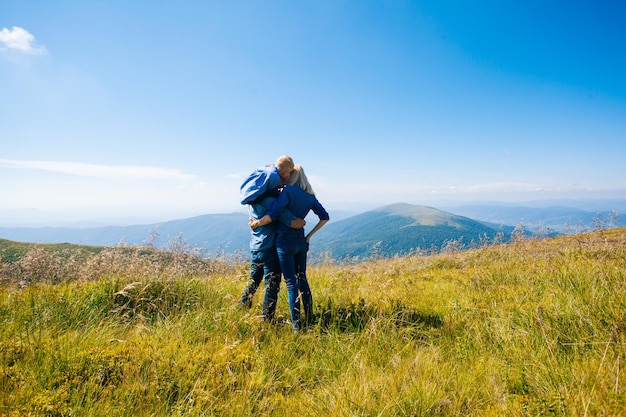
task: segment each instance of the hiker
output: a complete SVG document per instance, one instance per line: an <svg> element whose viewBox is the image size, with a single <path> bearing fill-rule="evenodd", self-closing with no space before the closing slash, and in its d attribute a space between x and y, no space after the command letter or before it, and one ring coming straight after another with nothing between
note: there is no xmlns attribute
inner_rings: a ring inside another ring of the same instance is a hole
<svg viewBox="0 0 626 417"><path fill-rule="evenodd" d="M279 196L272 205L266 215L257 220L250 219L250 229L255 230L281 218L285 212L290 212L295 216L304 219L311 209L320 219L313 229L305 236L304 228L289 228L281 221L277 227L276 248L281 269L286 282L291 319L294 331L299 332L301 328L300 299L297 292L301 293L306 320L310 322L312 318L312 296L306 275L307 254L311 237L330 220L328 213L317 199L302 167L296 164L289 180L289 185L285 186Z"/></svg>
<svg viewBox="0 0 626 417"><path fill-rule="evenodd" d="M281 272L276 251L275 241L276 233L276 223L272 223L251 231L250 248L250 275L241 295L240 304L245 308L251 308L252 299L264 277L265 291L262 313L263 319L270 322L274 320L281 278ZM275 163L259 168L250 174L240 187L241 204L248 205L250 220L255 220L264 216L271 205L279 194L281 189L295 167L292 158L286 155L281 155ZM303 228L305 224L304 220L296 217L287 209L279 219L287 227Z"/></svg>

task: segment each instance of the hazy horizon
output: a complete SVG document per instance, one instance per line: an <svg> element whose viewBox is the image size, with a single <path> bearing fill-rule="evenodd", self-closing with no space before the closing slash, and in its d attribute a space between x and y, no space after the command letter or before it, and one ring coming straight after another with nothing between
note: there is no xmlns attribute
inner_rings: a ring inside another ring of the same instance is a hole
<svg viewBox="0 0 626 417"><path fill-rule="evenodd" d="M210 214L247 213L246 206L240 206L237 210L225 211L209 211L170 213L163 213L156 215L151 211L142 216L138 213L108 212L104 210L97 210L91 213L84 210L45 210L32 208L28 209L0 209L0 227L80 227L125 226L143 224L151 224L183 219ZM626 199L593 199L561 200L548 199L544 200L535 200L511 202L494 200L490 201L430 201L414 202L402 201L381 203L347 205L329 205L328 210L332 213L341 213L340 218L373 210L392 204L401 203L428 206L445 211L452 211L456 208L479 206L480 207L519 207L534 208L567 207L593 212L601 211L606 212L617 211L620 216L626 211Z"/></svg>

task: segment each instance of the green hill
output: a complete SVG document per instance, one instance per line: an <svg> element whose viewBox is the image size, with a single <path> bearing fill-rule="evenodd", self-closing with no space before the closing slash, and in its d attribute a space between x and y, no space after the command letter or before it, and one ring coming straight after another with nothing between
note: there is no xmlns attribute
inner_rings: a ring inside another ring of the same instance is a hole
<svg viewBox="0 0 626 417"><path fill-rule="evenodd" d="M146 241L153 246L165 248L172 242L181 238L189 245L198 248L203 248L207 253L212 254L227 252L247 251L249 246L249 230L247 224L247 216L242 213L233 213L229 214L211 214L153 224L122 226L111 226L88 228L50 227L41 227L29 228L25 227L13 228L0 227L0 236L15 241L39 243L60 243L67 242L75 244L103 246L128 245L146 245Z"/></svg>
<svg viewBox="0 0 626 417"><path fill-rule="evenodd" d="M334 259L359 258L369 258L373 256L388 257L423 251L438 251L447 244L453 243L463 247L475 246L486 241L492 241L505 232L509 235L512 228L499 230L468 218L424 206L405 204L394 204L345 219L336 223L330 222L314 237L311 252L312 256L328 253Z"/></svg>
<svg viewBox="0 0 626 417"><path fill-rule="evenodd" d="M68 252L77 253L81 253L86 256L89 254L96 254L102 251L105 248L98 246L79 245L67 243L45 244L37 244L22 242L17 242L0 238L0 258L3 262L12 263L24 257L29 252L38 247L49 253L58 254L62 254Z"/></svg>

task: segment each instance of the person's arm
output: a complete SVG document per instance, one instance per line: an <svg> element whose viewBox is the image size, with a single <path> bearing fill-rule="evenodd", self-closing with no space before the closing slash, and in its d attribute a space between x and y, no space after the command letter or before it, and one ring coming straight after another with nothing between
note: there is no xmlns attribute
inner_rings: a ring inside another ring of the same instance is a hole
<svg viewBox="0 0 626 417"><path fill-rule="evenodd" d="M323 220L319 220L319 221L316 225L306 236L306 242L309 243L310 239L314 233L315 233L325 225L329 220L327 219Z"/></svg>
<svg viewBox="0 0 626 417"><path fill-rule="evenodd" d="M253 230L261 226L269 224L272 220L270 215L267 214L258 220L254 220L253 218L250 218L249 223L249 227ZM305 227L306 223L303 219L297 218L293 218L288 225L290 228L299 229Z"/></svg>
<svg viewBox="0 0 626 417"><path fill-rule="evenodd" d="M261 218L257 220L255 220L251 218L249 222L249 227L253 230L261 226L267 225L273 221L268 213Z"/></svg>
<svg viewBox="0 0 626 417"><path fill-rule="evenodd" d="M257 220L251 219L250 218L249 225L252 230L268 224L275 220L279 220L288 227L295 229L302 229L306 224L305 220L298 218L287 209L289 202L288 194L283 191L277 199L276 198L267 211L267 214Z"/></svg>
<svg viewBox="0 0 626 417"><path fill-rule="evenodd" d="M283 213L280 217L279 221L285 225L290 228L297 229L303 228L307 224L303 219L299 218L294 215L287 208Z"/></svg>
<svg viewBox="0 0 626 417"><path fill-rule="evenodd" d="M287 194L284 190L277 199L275 199L264 216L256 220L251 219L249 223L250 228L254 230L258 227L266 225L270 223L274 220L278 220L283 214L287 209L289 202L289 198Z"/></svg>
<svg viewBox="0 0 626 417"><path fill-rule="evenodd" d="M279 204L280 197L273 201L271 205L266 214L256 220L250 217L249 226L252 230L270 223L274 220L270 214L271 212L273 216L278 216L282 215L282 211L284 210L284 205ZM282 207L279 214L275 214L278 206Z"/></svg>
<svg viewBox="0 0 626 417"><path fill-rule="evenodd" d="M313 212L318 216L319 220L315 227L306 235L306 242L309 243L311 237L315 233L320 229L328 222L330 218L328 213L318 200L315 198L312 208Z"/></svg>
<svg viewBox="0 0 626 417"><path fill-rule="evenodd" d="M293 229L299 229L304 228L305 224L306 226L306 221L303 219L299 218L295 218L290 222L289 227Z"/></svg>

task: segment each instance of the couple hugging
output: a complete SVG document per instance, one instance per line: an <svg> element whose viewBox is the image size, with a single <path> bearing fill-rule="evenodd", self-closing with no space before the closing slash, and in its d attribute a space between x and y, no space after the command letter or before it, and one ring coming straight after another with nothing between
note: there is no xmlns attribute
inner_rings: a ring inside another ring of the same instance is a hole
<svg viewBox="0 0 626 417"><path fill-rule="evenodd" d="M317 199L302 167L294 163L291 157L284 155L278 158L276 163L259 168L249 175L240 188L241 203L249 206L251 236L250 245L251 258L250 265L250 275L241 297L241 304L246 307L251 307L253 297L263 278L265 282L265 293L262 313L265 321L274 321L282 272L288 293L289 310L294 331L300 331L302 325L299 294L301 295L306 321L312 319L312 296L306 275L307 254L310 237L329 221L329 215ZM304 219L311 210L318 216L319 220L313 229L305 235Z"/></svg>

